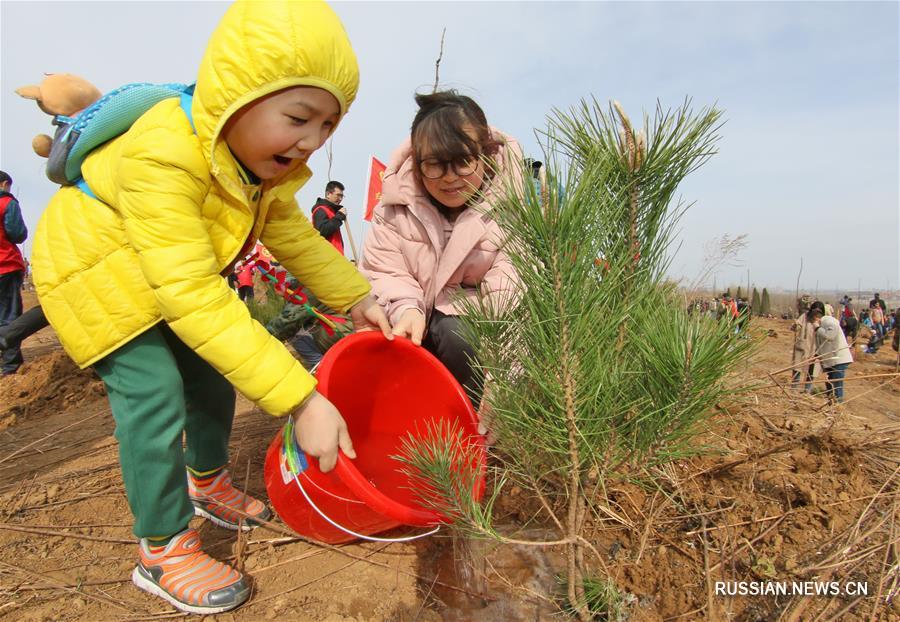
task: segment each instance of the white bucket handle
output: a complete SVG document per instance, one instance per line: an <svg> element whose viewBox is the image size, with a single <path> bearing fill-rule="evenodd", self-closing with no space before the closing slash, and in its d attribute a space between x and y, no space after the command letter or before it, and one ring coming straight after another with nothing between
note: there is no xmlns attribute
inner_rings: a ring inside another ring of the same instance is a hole
<svg viewBox="0 0 900 622"><path fill-rule="evenodd" d="M360 539L375 542L399 543L412 541L432 535L439 531L440 525L429 531L421 534L398 538L383 538L361 534L353 531L337 523L324 513L312 500L304 488L297 474L292 472L293 478L307 502L315 511L322 518L332 526L347 534Z"/></svg>
<svg viewBox="0 0 900 622"><path fill-rule="evenodd" d="M376 542L398 543L411 541L432 535L440 530L440 525L429 531L421 534L399 538L381 538L357 533L337 523L323 512L313 501L300 481L298 472L292 465L292 460L286 455L287 469L305 499L317 514L329 524L341 531L356 538ZM302 452L297 444L293 431L293 419L291 416L283 430L283 441L282 452L289 453L289 447L302 455ZM361 500L355 502L364 504ZM316 484L311 479L311 483Z"/></svg>

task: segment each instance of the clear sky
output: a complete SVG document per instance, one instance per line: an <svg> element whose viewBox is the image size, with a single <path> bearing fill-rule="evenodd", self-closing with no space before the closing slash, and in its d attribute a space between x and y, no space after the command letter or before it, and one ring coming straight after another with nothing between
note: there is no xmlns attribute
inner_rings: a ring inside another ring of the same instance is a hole
<svg viewBox="0 0 900 622"><path fill-rule="evenodd" d="M900 129L898 125L900 68L900 3L890 2L339 2L332 4L344 22L361 65L359 97L333 140L332 178L345 182L353 237L360 248L367 228L361 217L369 155L385 160L407 133L415 110L413 93L431 90L442 27L447 29L440 83L474 97L485 109L489 122L520 139L527 152L541 159L534 131L554 107L566 109L586 97L620 101L634 120L657 104L675 108L689 95L697 108L714 104L726 111L719 154L684 182L679 192L694 204L682 221L671 275L690 281L700 272L705 247L714 237L748 235L740 266L723 266L716 275L718 284L746 282L748 267L754 285L793 289L802 256L804 264L801 287L844 288L900 289ZM31 232L54 187L43 175L44 161L30 151L31 137L50 130L50 118L13 92L16 87L39 82L43 72L71 72L90 79L104 92L129 81L192 82L208 37L227 6L217 2L0 2L0 167L11 174ZM329 178L324 150L309 161L315 175L297 197L307 213Z"/></svg>

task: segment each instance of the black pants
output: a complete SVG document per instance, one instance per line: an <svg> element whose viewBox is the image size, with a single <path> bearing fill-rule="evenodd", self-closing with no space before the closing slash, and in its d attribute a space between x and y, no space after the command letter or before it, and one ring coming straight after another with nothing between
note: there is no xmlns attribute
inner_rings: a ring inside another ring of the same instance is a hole
<svg viewBox="0 0 900 622"><path fill-rule="evenodd" d="M22 314L23 307L22 303L21 290L24 275L23 271L14 271L0 274L0 328L4 327L12 322ZM22 353L17 343L10 343L8 348L2 350L0 357L0 371L4 374L14 373L23 363Z"/></svg>
<svg viewBox="0 0 900 622"><path fill-rule="evenodd" d="M422 345L431 353L440 360L464 389L476 411L479 410L483 388L482 382L472 365L477 365L476 353L472 347L459 333L459 322L457 317L446 315L438 311L433 311Z"/></svg>
<svg viewBox="0 0 900 622"><path fill-rule="evenodd" d="M0 327L0 348L5 343L7 347L20 345L26 338L50 324L43 312L42 307L38 305L25 312L6 326Z"/></svg>
<svg viewBox="0 0 900 622"><path fill-rule="evenodd" d="M247 285L238 287L238 293L240 300L246 303L247 302L254 300L254 291L253 286L245 286Z"/></svg>

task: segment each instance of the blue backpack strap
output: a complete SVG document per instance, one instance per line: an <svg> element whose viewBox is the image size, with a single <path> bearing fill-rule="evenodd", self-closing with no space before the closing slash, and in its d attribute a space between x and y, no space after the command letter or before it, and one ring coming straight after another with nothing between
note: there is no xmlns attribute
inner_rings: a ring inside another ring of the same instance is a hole
<svg viewBox="0 0 900 622"><path fill-rule="evenodd" d="M181 107L185 113L190 124L196 134L196 129L193 121L191 108L192 104L192 99L195 87L195 84L191 84L180 94L180 103Z"/></svg>
<svg viewBox="0 0 900 622"><path fill-rule="evenodd" d="M76 182L75 186L79 188L83 193L87 195L93 199L97 200L97 197L83 178L81 178Z"/></svg>
<svg viewBox="0 0 900 622"><path fill-rule="evenodd" d="M190 84L183 88L179 96L180 100L180 105L186 116L191 126L192 130L196 133L196 129L193 122L191 107L195 84ZM91 189L82 176L73 184L87 195L95 200L99 200L95 193ZM128 85L129 88L137 85Z"/></svg>

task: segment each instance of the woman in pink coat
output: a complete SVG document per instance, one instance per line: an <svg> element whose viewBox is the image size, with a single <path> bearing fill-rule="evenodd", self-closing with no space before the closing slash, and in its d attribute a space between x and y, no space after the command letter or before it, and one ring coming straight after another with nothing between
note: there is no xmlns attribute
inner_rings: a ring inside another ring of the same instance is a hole
<svg viewBox="0 0 900 622"><path fill-rule="evenodd" d="M375 207L373 224L366 239L360 270L372 283L372 292L387 313L395 334L404 336L433 353L461 384L478 410L483 390L470 362L476 357L472 347L459 335L460 298L473 298L480 292L502 304L514 294L516 279L511 263L500 247L502 237L499 227L490 217L491 200L504 193L503 180L507 171L521 177L522 152L516 141L488 125L483 111L471 98L449 91L415 96L419 109L412 124L411 135L392 155L384 177L381 203Z"/></svg>

